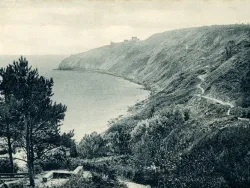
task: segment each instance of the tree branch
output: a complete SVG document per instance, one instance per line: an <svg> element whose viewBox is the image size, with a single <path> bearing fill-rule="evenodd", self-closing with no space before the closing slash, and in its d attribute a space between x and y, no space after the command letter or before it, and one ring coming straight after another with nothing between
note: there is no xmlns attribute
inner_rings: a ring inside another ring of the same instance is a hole
<svg viewBox="0 0 250 188"><path fill-rule="evenodd" d="M51 145L49 149L48 147L48 149L43 151L40 156L41 157L51 150L57 147L52 147ZM34 158L37 159L38 159L38 157Z"/></svg>
<svg viewBox="0 0 250 188"><path fill-rule="evenodd" d="M14 157L12 158L18 160L25 162L28 162L26 160ZM9 159L9 157L0 157L1 158L5 158Z"/></svg>
<svg viewBox="0 0 250 188"><path fill-rule="evenodd" d="M35 129L33 133L36 133L42 126L44 124L47 122L49 122L50 119L50 121L55 119L60 115L62 114L60 112L59 114L54 117L55 118L49 119L48 119L39 124L37 128Z"/></svg>

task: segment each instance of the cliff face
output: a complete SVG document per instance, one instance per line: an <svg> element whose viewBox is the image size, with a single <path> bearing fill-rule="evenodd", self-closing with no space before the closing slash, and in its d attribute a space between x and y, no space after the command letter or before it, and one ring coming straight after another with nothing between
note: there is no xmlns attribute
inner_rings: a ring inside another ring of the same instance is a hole
<svg viewBox="0 0 250 188"><path fill-rule="evenodd" d="M82 69L99 70L128 78L148 86L154 91L147 101L139 105L135 114L114 123L104 136L107 140L118 139L113 135L123 135L130 138L126 141L127 148L131 153L130 163L136 161L134 165L138 167L138 179L145 179L149 177L155 177L151 174L148 176L140 174L143 168L145 174L151 165L155 164L159 172L155 173L158 178L147 180L155 183L159 186L163 182L164 186L173 187L250 187L249 175L250 127L249 121L250 115L249 109L250 103L250 25L230 25L228 26L216 26L185 29L156 34L144 41L136 42L127 42L106 46L83 53L77 54L67 58L58 67L63 70L68 69ZM137 174L135 169L132 174Z"/></svg>
<svg viewBox="0 0 250 188"><path fill-rule="evenodd" d="M241 95L241 90L239 82L248 70L250 42L250 27L245 25L233 25L231 26L217 26L185 29L167 32L154 35L144 41L132 42L133 41L119 43L95 49L68 57L60 64L59 69L85 69L100 70L119 75L161 90L169 90L173 86L173 82L178 82L178 79L192 77L196 83L195 76L201 72L207 73L205 82L203 83L207 93L214 95L222 99L229 100L237 100Z"/></svg>

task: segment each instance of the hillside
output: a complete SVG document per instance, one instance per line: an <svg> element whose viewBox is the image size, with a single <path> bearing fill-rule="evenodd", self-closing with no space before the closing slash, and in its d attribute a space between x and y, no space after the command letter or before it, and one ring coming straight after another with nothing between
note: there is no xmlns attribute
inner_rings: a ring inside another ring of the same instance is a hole
<svg viewBox="0 0 250 188"><path fill-rule="evenodd" d="M250 145L249 109L250 103L250 25L230 25L226 26L215 26L185 29L170 31L154 35L143 41L131 41L114 44L71 56L65 59L58 67L62 70L92 70L115 74L142 84L154 91L148 100L134 107L135 114L114 123L106 133L104 138L112 142L114 147L119 150L119 154L129 154L129 161L139 169L131 179L148 183L156 187L163 187L167 186L176 187L249 187L250 183L248 167L250 163L249 159ZM118 138L122 140L124 146L114 143L114 139ZM153 163L157 173L148 172ZM146 173L151 173L150 178Z"/></svg>
<svg viewBox="0 0 250 188"><path fill-rule="evenodd" d="M67 58L59 65L59 69L65 70L66 69L88 69L98 71L102 71L125 77L145 85L156 92L154 99L165 98L159 101L163 106L162 102L168 105L173 102L176 103L176 100L185 100L185 98L191 97L196 93L200 93L196 85L200 82L199 75L205 75L204 80L201 84L204 89L204 93L207 95L223 101L229 101L238 106L249 106L242 100L248 95L244 89L242 80L246 77L250 69L249 64L250 50L250 27L247 25L231 25L229 26L216 26L176 30L154 35L144 41L134 42L135 41L124 42L106 46L83 53L73 55Z"/></svg>

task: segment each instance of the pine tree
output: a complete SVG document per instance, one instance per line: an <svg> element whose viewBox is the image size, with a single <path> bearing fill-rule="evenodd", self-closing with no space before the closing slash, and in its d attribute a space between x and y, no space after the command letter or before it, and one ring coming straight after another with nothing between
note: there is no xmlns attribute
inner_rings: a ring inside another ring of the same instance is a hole
<svg viewBox="0 0 250 188"><path fill-rule="evenodd" d="M14 152L13 146L18 139L20 139L20 131L22 131L22 129L19 122L20 115L21 115L19 111L18 112L19 105L18 101L14 98L10 91L3 89L9 87L8 84L11 83L12 78L9 73L10 72L5 72L6 74L5 76L4 73L3 69L0 69L0 76L3 78L3 76L5 77L4 81L2 80L1 84L0 85L0 92L1 96L0 101L0 135L5 138L6 138L7 142L9 158L10 162L11 171L14 172L13 152ZM5 82L5 80L9 80L11 82Z"/></svg>
<svg viewBox="0 0 250 188"><path fill-rule="evenodd" d="M60 128L60 124L64 117L66 110L66 106L60 104L52 103L51 97L53 96L52 90L53 84L53 79L49 79L49 80L38 74L38 70L28 66L28 62L25 58L21 57L18 62L8 65L6 69L2 69L0 70L2 78L0 90L3 95L14 97L18 101L19 105L18 109L21 114L19 121L21 125L23 132L23 137L19 139L21 145L26 149L27 157L27 165L29 170L29 174L30 186L35 187L34 176L34 171L35 153L40 152L40 154L45 152L47 148L53 147L59 135Z"/></svg>
<svg viewBox="0 0 250 188"><path fill-rule="evenodd" d="M18 115L17 114L13 114L13 112L14 111L10 110L15 108L13 102L9 104L7 103L6 105L2 100L0 103L0 135L7 140L8 151L10 163L10 170L13 174L14 172L14 167L13 156L12 154L14 150L13 147L14 142L17 140L18 134L19 132L17 124L15 124L18 117Z"/></svg>

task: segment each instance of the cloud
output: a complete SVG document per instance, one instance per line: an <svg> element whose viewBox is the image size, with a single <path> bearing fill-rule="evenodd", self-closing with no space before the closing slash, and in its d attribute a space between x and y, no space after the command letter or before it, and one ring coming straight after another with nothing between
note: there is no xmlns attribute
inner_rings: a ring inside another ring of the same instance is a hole
<svg viewBox="0 0 250 188"><path fill-rule="evenodd" d="M137 0L133 1L118 1L113 0L105 1L97 1L55 0L21 0L2 0L0 3L0 54L67 54L76 53L107 44L111 41L121 41L132 36L137 36L142 39L144 39L157 32L187 27L218 24L248 23L250 20L250 15L249 10L250 6L250 2L246 0L234 0L230 1L220 0L192 0L188 1L180 0L161 0L141 1Z"/></svg>

